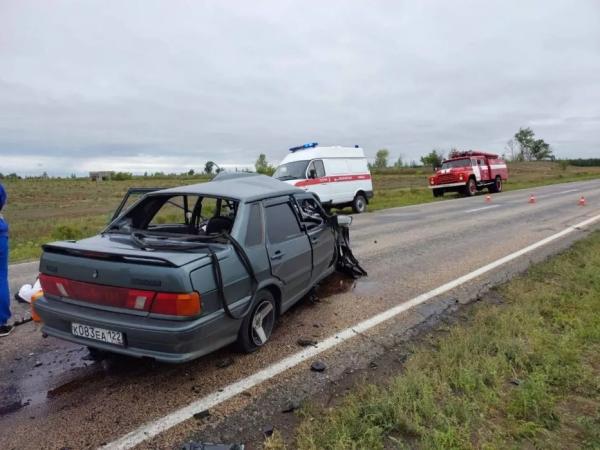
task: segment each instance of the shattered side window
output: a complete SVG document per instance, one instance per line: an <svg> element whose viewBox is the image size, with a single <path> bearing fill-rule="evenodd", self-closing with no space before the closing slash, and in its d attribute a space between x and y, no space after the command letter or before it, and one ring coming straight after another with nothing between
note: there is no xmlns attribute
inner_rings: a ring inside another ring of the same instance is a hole
<svg viewBox="0 0 600 450"><path fill-rule="evenodd" d="M188 219L186 217L186 209L185 207L187 200L184 196L175 196L168 199L156 213L149 224L150 227L165 224L186 224Z"/></svg>
<svg viewBox="0 0 600 450"><path fill-rule="evenodd" d="M297 198L298 203L300 206L300 215L302 223L304 224L307 230L317 227L325 222L325 217L323 212L319 205L315 199L311 197L306 197L304 198Z"/></svg>

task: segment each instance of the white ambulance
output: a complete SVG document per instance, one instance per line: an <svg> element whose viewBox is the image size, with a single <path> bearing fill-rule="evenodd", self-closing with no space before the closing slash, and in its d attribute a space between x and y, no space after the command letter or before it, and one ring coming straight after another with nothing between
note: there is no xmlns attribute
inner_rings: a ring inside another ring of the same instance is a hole
<svg viewBox="0 0 600 450"><path fill-rule="evenodd" d="M373 196L373 190L371 176L363 149L357 146L353 147L343 147L339 146L321 147L317 142L291 148L290 153L283 160L274 173L273 177L317 194L321 202L326 206L341 208L351 205L355 212L360 213L366 211L368 202Z"/></svg>

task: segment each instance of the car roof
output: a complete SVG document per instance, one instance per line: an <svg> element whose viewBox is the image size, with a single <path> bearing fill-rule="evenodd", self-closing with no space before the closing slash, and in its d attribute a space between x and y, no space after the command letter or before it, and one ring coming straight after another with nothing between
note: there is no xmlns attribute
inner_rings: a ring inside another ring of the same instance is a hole
<svg viewBox="0 0 600 450"><path fill-rule="evenodd" d="M305 191L271 177L254 173L221 173L209 182L183 186L157 191L149 195L180 194L187 194L229 198L234 200L238 200L245 203L279 196L295 194L304 192Z"/></svg>

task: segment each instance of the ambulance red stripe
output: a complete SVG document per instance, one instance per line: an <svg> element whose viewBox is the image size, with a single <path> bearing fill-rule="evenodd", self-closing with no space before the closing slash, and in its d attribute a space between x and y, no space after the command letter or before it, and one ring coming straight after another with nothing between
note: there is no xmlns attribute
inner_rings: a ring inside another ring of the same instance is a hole
<svg viewBox="0 0 600 450"><path fill-rule="evenodd" d="M346 175L328 176L312 179L308 179L299 181L294 184L297 187L302 187L325 183L340 182L352 181L363 180L371 180L371 174L359 174L357 175Z"/></svg>

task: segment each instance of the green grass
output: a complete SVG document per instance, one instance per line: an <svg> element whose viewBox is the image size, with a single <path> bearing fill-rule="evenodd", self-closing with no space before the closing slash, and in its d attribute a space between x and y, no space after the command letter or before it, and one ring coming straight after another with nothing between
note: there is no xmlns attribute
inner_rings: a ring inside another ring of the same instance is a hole
<svg viewBox="0 0 600 450"><path fill-rule="evenodd" d="M55 240L83 238L95 234L105 226L129 187L170 187L207 181L206 177L148 178L139 177L133 180L97 182L81 179L74 180L66 179L3 181L9 197L9 201L6 208L3 212L10 225L10 261L15 262L33 259L39 257L42 244Z"/></svg>
<svg viewBox="0 0 600 450"><path fill-rule="evenodd" d="M301 411L301 422L289 447L301 449L372 449L395 448L439 449L574 448L600 449L600 270L600 232L596 232L563 254L531 268L529 272L500 287L497 292L505 299L500 305L484 304L476 305L466 321L453 325L445 335L432 335L429 340L415 345L403 371L383 385L364 385L349 395L337 406L324 410L314 406ZM283 438L279 435L267 444L270 449L286 448Z"/></svg>
<svg viewBox="0 0 600 450"><path fill-rule="evenodd" d="M11 242L10 261L14 262L32 259L39 257L41 244L58 239L75 239L95 234L103 227L129 187L167 187L208 181L207 177L196 176L192 177L151 178L137 177L132 180L102 182L98 183L83 179L3 181L9 195L9 202L4 213L11 226ZM393 170L373 174L375 196L368 209L372 211L392 207L410 205L435 201L426 184L431 171L422 168ZM562 182L600 178L600 167L584 167L562 166L558 163L537 162L509 164L510 180L505 186L506 190L523 188ZM448 193L444 198L451 198L456 196Z"/></svg>

